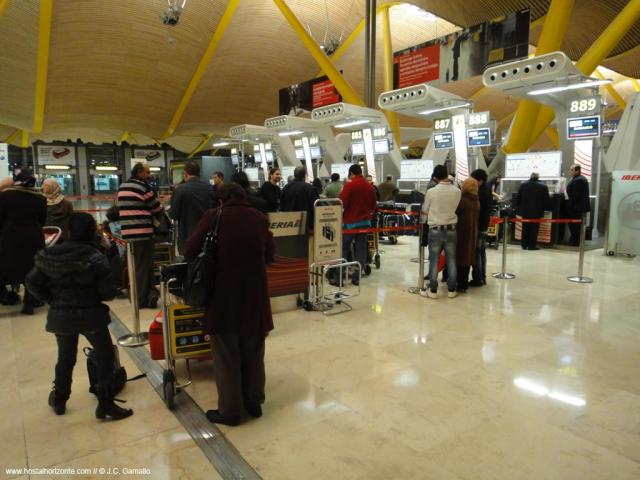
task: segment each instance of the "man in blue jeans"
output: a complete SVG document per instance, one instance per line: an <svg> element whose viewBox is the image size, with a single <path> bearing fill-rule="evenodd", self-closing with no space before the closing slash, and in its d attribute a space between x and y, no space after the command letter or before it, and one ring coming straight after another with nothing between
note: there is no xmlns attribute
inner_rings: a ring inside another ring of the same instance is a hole
<svg viewBox="0 0 640 480"><path fill-rule="evenodd" d="M429 254L429 289L420 291L421 296L437 299L438 277L438 261L441 251L445 250L448 273L447 284L449 298L455 298L457 281L456 253L457 235L456 229L457 219L456 211L461 197L461 191L449 180L446 165L437 165L434 170L433 176L438 181L437 185L427 191L421 213L426 216L429 229L429 238L428 242Z"/></svg>

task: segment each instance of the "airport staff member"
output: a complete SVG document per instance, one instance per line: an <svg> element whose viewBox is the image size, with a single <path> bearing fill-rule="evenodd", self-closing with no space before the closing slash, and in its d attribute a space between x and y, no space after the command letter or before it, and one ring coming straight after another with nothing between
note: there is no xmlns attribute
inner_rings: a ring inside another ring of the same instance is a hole
<svg viewBox="0 0 640 480"><path fill-rule="evenodd" d="M200 167L195 161L190 161L185 164L183 173L184 183L178 185L175 190L172 196L171 203L170 216L179 222L178 229L178 251L182 254L187 240L197 225L205 211L214 207L214 194L210 185L200 179Z"/></svg>
<svg viewBox="0 0 640 480"><path fill-rule="evenodd" d="M572 178L568 183L566 187L566 193L568 198L567 209L567 217L574 219L580 219L584 217L586 213L591 211L589 193L589 186L588 181L581 173L581 169L580 165L575 164L570 167L570 174ZM580 224L569 224L570 236L569 245L575 246L579 246L580 240Z"/></svg>
<svg viewBox="0 0 640 480"><path fill-rule="evenodd" d="M283 188L281 199L281 211L285 212L300 211L307 211L307 226L308 230L313 230L314 222L314 202L320 198L315 188L310 184L306 182L307 173L306 168L302 166L297 166L294 171L294 180Z"/></svg>
<svg viewBox="0 0 640 480"><path fill-rule="evenodd" d="M117 202L122 238L126 241L133 241L133 253L135 261L138 304L140 308L156 308L159 295L154 286L153 276L154 256L154 225L153 216L162 213L164 209L148 182L150 175L150 169L147 163L136 163L131 172L131 178L120 185L117 194Z"/></svg>
<svg viewBox="0 0 640 480"><path fill-rule="evenodd" d="M539 175L536 171L530 174L530 179L522 184L519 189L517 197L517 213L524 219L539 219L543 217L544 211L550 209L550 200L548 186L539 181ZM523 250L538 250L537 243L537 239L540 223L534 223L522 222L522 228L521 245Z"/></svg>

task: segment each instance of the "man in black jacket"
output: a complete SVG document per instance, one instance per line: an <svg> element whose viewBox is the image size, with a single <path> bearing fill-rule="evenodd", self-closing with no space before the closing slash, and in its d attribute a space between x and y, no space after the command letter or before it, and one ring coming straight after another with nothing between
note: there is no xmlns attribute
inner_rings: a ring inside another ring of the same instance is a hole
<svg viewBox="0 0 640 480"><path fill-rule="evenodd" d="M568 218L577 219L583 219L587 212L591 212L589 193L589 186L588 181L585 177L581 175L581 169L580 165L575 164L570 167L570 174L572 178L568 183L566 187L566 193L568 197L567 208L567 214ZM569 224L570 235L569 244L573 246L579 246L580 240L580 224Z"/></svg>
<svg viewBox="0 0 640 480"><path fill-rule="evenodd" d="M171 203L170 216L179 222L178 229L178 250L182 254L187 240L197 225L205 211L214 207L214 193L210 185L200 179L200 167L195 161L188 161L184 167L184 183L177 186L172 196Z"/></svg>
<svg viewBox="0 0 640 480"><path fill-rule="evenodd" d="M549 191L547 185L540 182L538 173L533 172L530 177L529 181L525 182L520 186L517 197L517 211L523 219L539 219L543 217L544 211L550 209L550 202ZM522 249L535 250L540 249L536 246L539 227L539 223L533 223L523 222L521 242Z"/></svg>
<svg viewBox="0 0 640 480"><path fill-rule="evenodd" d="M312 185L306 182L307 172L305 167L301 166L295 168L294 173L294 181L283 188L281 199L281 211L285 212L294 211L307 211L307 226L309 230L313 230L314 220L314 203L319 197L318 193Z"/></svg>
<svg viewBox="0 0 640 480"><path fill-rule="evenodd" d="M476 258L472 273L472 281L468 283L471 286L481 286L486 284L486 249L487 231L489 226L492 201L492 195L490 187L487 183L488 176L486 171L482 169L478 169L471 172L471 177L475 179L479 185L479 199L480 205L478 225L478 238L476 244Z"/></svg>
<svg viewBox="0 0 640 480"><path fill-rule="evenodd" d="M275 212L279 210L281 193L281 189L279 185L281 180L281 172L279 168L275 167L269 170L269 179L261 186L260 195L267 203L268 211L271 212Z"/></svg>

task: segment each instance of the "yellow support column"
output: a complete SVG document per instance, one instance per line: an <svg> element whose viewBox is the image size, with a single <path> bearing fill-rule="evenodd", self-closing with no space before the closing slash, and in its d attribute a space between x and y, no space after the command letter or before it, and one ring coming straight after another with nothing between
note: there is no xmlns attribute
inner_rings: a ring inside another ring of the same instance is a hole
<svg viewBox="0 0 640 480"><path fill-rule="evenodd" d="M53 0L41 0L40 5L37 66L34 108L34 115L33 132L38 133L42 131L44 118L46 94L48 65L52 15L53 5Z"/></svg>
<svg viewBox="0 0 640 480"><path fill-rule="evenodd" d="M197 87L227 28L231 21L240 0L229 0L226 9L221 18L203 56L200 61L167 128L160 138L162 140L172 136L186 109Z"/></svg>
<svg viewBox="0 0 640 480"><path fill-rule="evenodd" d="M121 136L118 142L118 145L123 145L121 144L127 141L128 141L130 135L129 131L124 131Z"/></svg>
<svg viewBox="0 0 640 480"><path fill-rule="evenodd" d="M29 147L29 132L25 130L22 130L21 137L20 147L25 148Z"/></svg>
<svg viewBox="0 0 640 480"><path fill-rule="evenodd" d="M10 0L0 0L0 16L2 16L5 12L8 6L9 6Z"/></svg>
<svg viewBox="0 0 640 480"><path fill-rule="evenodd" d="M535 55L543 55L560 49L563 40L568 27L575 0L553 0L545 17L544 23ZM524 99L519 102L507 142L503 147L504 153L523 152L530 147L530 126L539 114L541 105L530 100Z"/></svg>
<svg viewBox="0 0 640 480"><path fill-rule="evenodd" d="M188 157L189 159L191 158L199 152L204 149L204 148L211 140L214 134L212 133L208 133L201 142L193 151L189 153Z"/></svg>
<svg viewBox="0 0 640 480"><path fill-rule="evenodd" d="M622 109L626 108L626 102L624 99L615 88L614 86L610 84L603 85L607 91L614 100ZM603 80L606 78L602 74L599 69L596 69L594 73L597 78Z"/></svg>
<svg viewBox="0 0 640 480"><path fill-rule="evenodd" d="M20 129L16 129L7 137L5 138L3 143L5 143L9 144L14 142L20 135L21 131Z"/></svg>
<svg viewBox="0 0 640 480"><path fill-rule="evenodd" d="M635 91L636 92L640 92L640 85L637 79L631 79L631 82L633 87Z"/></svg>
<svg viewBox="0 0 640 480"><path fill-rule="evenodd" d="M390 6L384 5L382 10L383 28L384 58L384 90L388 91L393 89L393 54L390 21L389 10ZM399 118L395 111L383 110L386 116L393 134L395 143L399 150L401 146L401 135Z"/></svg>
<svg viewBox="0 0 640 480"><path fill-rule="evenodd" d="M549 138L552 142L555 148L559 148L560 146L560 140L558 132L556 128L551 127L547 128L546 133Z"/></svg>
<svg viewBox="0 0 640 480"><path fill-rule="evenodd" d="M344 102L360 106L365 106L363 101L357 93L341 74L332 62L325 54L316 43L293 13L284 0L274 0L274 2L314 59L332 82L337 90L342 95Z"/></svg>

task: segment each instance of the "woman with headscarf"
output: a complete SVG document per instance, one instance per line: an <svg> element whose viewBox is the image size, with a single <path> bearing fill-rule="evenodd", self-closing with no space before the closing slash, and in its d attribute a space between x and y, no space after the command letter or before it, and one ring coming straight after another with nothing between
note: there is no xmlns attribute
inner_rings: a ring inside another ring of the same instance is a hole
<svg viewBox="0 0 640 480"><path fill-rule="evenodd" d="M24 283L26 275L34 267L34 257L36 252L45 247L43 231L47 215L47 203L45 198L35 186L36 180L29 171L22 170L15 178L12 186L0 192L0 266L0 285L15 285ZM25 289L22 314L34 314L34 307L40 303Z"/></svg>
<svg viewBox="0 0 640 480"><path fill-rule="evenodd" d="M46 226L56 226L62 229L61 239L65 240L69 238L68 225L70 215L73 213L73 205L62 195L59 183L54 178L47 178L42 185L42 192L45 196L47 201L47 213Z"/></svg>
<svg viewBox="0 0 640 480"><path fill-rule="evenodd" d="M478 221L480 206L478 194L479 186L478 182L472 178L468 178L462 184L461 189L462 195L456 212L458 220L456 228L457 232L456 262L457 264L457 291L463 293L467 291L468 287L468 280L470 269L475 260L475 253L478 230Z"/></svg>

